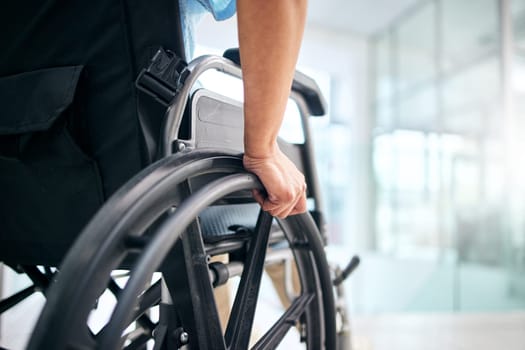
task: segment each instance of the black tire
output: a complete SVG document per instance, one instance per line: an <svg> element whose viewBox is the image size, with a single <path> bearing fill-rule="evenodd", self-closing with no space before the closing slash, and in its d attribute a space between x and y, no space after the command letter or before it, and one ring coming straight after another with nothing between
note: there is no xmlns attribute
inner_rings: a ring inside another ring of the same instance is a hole
<svg viewBox="0 0 525 350"><path fill-rule="evenodd" d="M232 193L259 187L258 179L243 171L241 157L212 151L194 151L185 154L169 157L154 164L133 178L106 203L84 230L62 263L57 281L49 289L47 302L34 329L28 349L115 349L124 347L123 332L132 322L148 330L126 344L127 348L141 348L150 339L157 324L149 320L147 310L160 302L160 284L148 285L154 272L162 268L162 264L173 251L173 247L183 233L193 226L201 211ZM335 316L331 282L324 251L316 225L307 213L278 222L290 244L298 267L302 288L298 302L284 312L282 321L269 331L252 349L274 349L279 342L278 335L291 326L290 319L304 325L302 337L308 349L335 349ZM250 264L250 260L264 259L264 255L248 251L245 271L242 278L239 301L235 303L225 336L217 333L218 319L212 317L207 329L188 329L191 349L247 349L246 329L251 328L250 317L254 292L258 287L262 265L256 262ZM106 326L95 335L87 326L88 317L101 294L108 286L118 297L118 302ZM214 174L212 182L182 201L176 194L189 178ZM273 220L265 213L261 213L249 245L266 245ZM112 271L123 266L131 254L135 255L128 282L121 289L111 277ZM211 288L209 281L201 281L201 289ZM166 215L174 206L178 206L172 215ZM185 319L178 314L177 321Z"/></svg>

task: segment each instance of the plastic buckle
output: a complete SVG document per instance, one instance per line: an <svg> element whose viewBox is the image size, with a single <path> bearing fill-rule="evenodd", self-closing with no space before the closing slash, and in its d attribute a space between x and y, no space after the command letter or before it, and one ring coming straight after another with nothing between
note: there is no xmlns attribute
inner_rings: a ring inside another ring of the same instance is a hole
<svg viewBox="0 0 525 350"><path fill-rule="evenodd" d="M153 97L163 105L168 106L172 101L178 92L184 80L189 73L186 69L187 63L171 51L165 50L161 47L152 58L148 67L141 71L135 82L136 87L141 91Z"/></svg>

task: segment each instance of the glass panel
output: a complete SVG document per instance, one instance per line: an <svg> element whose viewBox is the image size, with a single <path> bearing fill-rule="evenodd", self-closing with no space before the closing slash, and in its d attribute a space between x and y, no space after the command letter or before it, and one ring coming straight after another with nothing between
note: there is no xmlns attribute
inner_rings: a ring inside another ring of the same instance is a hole
<svg viewBox="0 0 525 350"><path fill-rule="evenodd" d="M512 16L512 22L514 45L514 59L512 69L512 86L514 94L513 98L514 106L514 112L516 117L517 127L521 130L525 130L525 0L512 0L511 4Z"/></svg>
<svg viewBox="0 0 525 350"><path fill-rule="evenodd" d="M516 48L512 70L512 86L515 92L520 95L525 95L525 50L521 53L520 48Z"/></svg>
<svg viewBox="0 0 525 350"><path fill-rule="evenodd" d="M388 31L376 39L374 43L375 73L375 103L373 107L375 118L375 125L384 128L390 128L393 124L392 102L393 86L391 67L392 60L391 49L391 36Z"/></svg>
<svg viewBox="0 0 525 350"><path fill-rule="evenodd" d="M399 127L404 128L426 130L435 130L435 124L437 113L437 100L435 83L429 83L424 86L414 90L410 91L410 93L402 95L399 102Z"/></svg>
<svg viewBox="0 0 525 350"><path fill-rule="evenodd" d="M440 209L440 168L442 145L440 138L437 134L427 134L415 131L399 130L392 133L379 136L374 139L374 159L373 164L376 183L376 201L375 220L377 251L383 253L371 261L374 279L374 287L389 291L390 298L382 297L373 291L371 295L379 300L363 299L363 307L384 312L396 311L453 310L455 260L446 258L441 250L448 244L439 230L444 226L441 222Z"/></svg>
<svg viewBox="0 0 525 350"><path fill-rule="evenodd" d="M430 200L427 190L428 180L427 176L428 162L427 142L425 134L419 132L397 131L395 135L397 158L396 174L394 175L397 181L396 187L398 191L396 203L397 207L397 220L399 235L399 241L398 254L403 256L431 258L436 256L435 251L439 249L436 240L436 211L435 204Z"/></svg>
<svg viewBox="0 0 525 350"><path fill-rule="evenodd" d="M380 100L374 107L374 112L376 120L375 124L379 132L383 129L387 130L393 126L394 126L394 115L391 100Z"/></svg>
<svg viewBox="0 0 525 350"><path fill-rule="evenodd" d="M494 58L485 61L461 71L454 75L447 77L443 86L443 115L445 129L450 132L456 132L470 134L475 133L492 134L497 133L502 121L500 109L501 88L499 60Z"/></svg>
<svg viewBox="0 0 525 350"><path fill-rule="evenodd" d="M521 130L525 130L525 0L512 0L511 4L513 36L514 42L514 59L512 69L512 86L514 94L513 98L514 106L514 111L518 125L516 126Z"/></svg>
<svg viewBox="0 0 525 350"><path fill-rule="evenodd" d="M378 246L388 251L394 249L402 255L418 255L430 253L434 258L439 248L439 242L437 228L437 193L436 178L429 175L429 171L437 168L438 157L435 142L431 142L428 136L420 132L406 131L397 131L393 134L381 136L375 139L374 168L377 187L378 208L376 214L377 238ZM427 251L423 252L422 247L429 247Z"/></svg>
<svg viewBox="0 0 525 350"><path fill-rule="evenodd" d="M500 207L508 209L507 221L508 233L505 241L506 247L505 266L508 274L507 289L507 298L523 308L525 303L525 254L525 234L524 230L525 224L525 185L523 181L525 177L525 169L523 155L524 144L523 137L525 130L525 0L512 0L511 3L514 46L514 59L512 69L512 93L514 125L512 146L507 148L505 154L509 162L509 173L504 177L506 188L511 188L511 193L504 192L503 199L507 205Z"/></svg>
<svg viewBox="0 0 525 350"><path fill-rule="evenodd" d="M522 53L525 48L525 0L511 0L511 12L512 20L513 34L514 44L519 48Z"/></svg>
<svg viewBox="0 0 525 350"><path fill-rule="evenodd" d="M395 183L393 175L395 162L394 163L395 153L392 134L386 134L376 137L374 140L374 153L373 164L375 172L375 179L378 190L383 191L387 191L393 189Z"/></svg>
<svg viewBox="0 0 525 350"><path fill-rule="evenodd" d="M351 183L351 173L349 152L351 152L351 135L350 128L344 125L332 124L323 124L320 118L310 118L312 128L316 158L316 162L321 190L325 205L324 212L327 225L327 231L329 235L329 240L331 244L340 244L345 242L345 237L349 237L349 226L348 221L352 219L347 216L351 213L350 204L348 193L352 193Z"/></svg>
<svg viewBox="0 0 525 350"><path fill-rule="evenodd" d="M401 24L396 32L397 34L396 41L398 53L399 75L399 87L402 92L416 84L436 77L436 70L435 59L436 55L435 24L435 7L434 3L430 3L417 12L412 15Z"/></svg>
<svg viewBox="0 0 525 350"><path fill-rule="evenodd" d="M497 54L496 50L500 47L498 13L498 0L482 0L470 1L442 0L442 23L441 23L443 43L443 68L448 71L470 63L490 53Z"/></svg>
<svg viewBox="0 0 525 350"><path fill-rule="evenodd" d="M391 65L392 60L391 49L391 36L389 32L386 32L376 39L374 47L375 61L375 87L376 99L387 99L392 96L393 91Z"/></svg>
<svg viewBox="0 0 525 350"><path fill-rule="evenodd" d="M505 172L503 171L505 162L505 157L504 144L499 140L490 140L485 141L485 165L484 182L485 180L484 189L484 195L490 205L495 206L499 205L505 201L505 197L504 195L507 190L507 181Z"/></svg>
<svg viewBox="0 0 525 350"><path fill-rule="evenodd" d="M394 214L392 204L393 194L389 191L384 191L378 194L377 198L375 218L376 238L376 247L377 251L387 254L395 253L397 244L396 239L396 235L394 234L393 217Z"/></svg>
<svg viewBox="0 0 525 350"><path fill-rule="evenodd" d="M394 206L393 200L395 197L395 193L394 189L395 179L395 154L393 138L391 134L384 134L374 139L374 144L373 163L377 196L376 199L375 225L376 233L376 249L381 252L389 254L395 252L396 246L394 228L393 224Z"/></svg>
<svg viewBox="0 0 525 350"><path fill-rule="evenodd" d="M398 91L389 90L388 97L376 95L374 109L379 126L388 125L387 120L396 120L387 133L374 138L373 170L376 182L374 219L377 256L373 282L377 288L392 291L392 299L375 301L382 296L370 294L361 306L368 311L413 311L436 310L481 311L523 309L525 305L525 198L525 158L523 154L525 126L525 0L511 0L514 54L510 110L516 121L509 131L508 120L502 114L501 47L498 0L481 0L473 1L441 0L423 5L392 27L395 56L392 60ZM438 86L434 62L437 52L436 38L441 38L443 75ZM434 33L435 3L440 7L440 33ZM445 129L435 134L438 111Z"/></svg>

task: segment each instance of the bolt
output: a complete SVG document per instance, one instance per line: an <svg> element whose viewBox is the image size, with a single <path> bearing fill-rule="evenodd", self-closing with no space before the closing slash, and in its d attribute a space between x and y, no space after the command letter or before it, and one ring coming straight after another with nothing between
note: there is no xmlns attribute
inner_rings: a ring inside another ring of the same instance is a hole
<svg viewBox="0 0 525 350"><path fill-rule="evenodd" d="M182 142L178 142L177 147L179 152L183 151L184 149L185 151L186 145Z"/></svg>
<svg viewBox="0 0 525 350"><path fill-rule="evenodd" d="M182 333L181 331L180 337L179 339L181 344L183 345L187 344L189 340L189 336L187 332L183 331Z"/></svg>

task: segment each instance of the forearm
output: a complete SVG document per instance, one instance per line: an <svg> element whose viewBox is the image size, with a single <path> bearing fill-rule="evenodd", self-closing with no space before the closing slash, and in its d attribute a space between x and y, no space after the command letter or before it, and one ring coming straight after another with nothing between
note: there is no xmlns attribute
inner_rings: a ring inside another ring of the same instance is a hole
<svg viewBox="0 0 525 350"><path fill-rule="evenodd" d="M240 51L243 73L245 104L244 103L245 127L244 137L245 143L245 153L253 158L266 157L272 155L275 149L275 142L282 120L289 94L303 33L306 13L306 0L237 0Z"/></svg>

